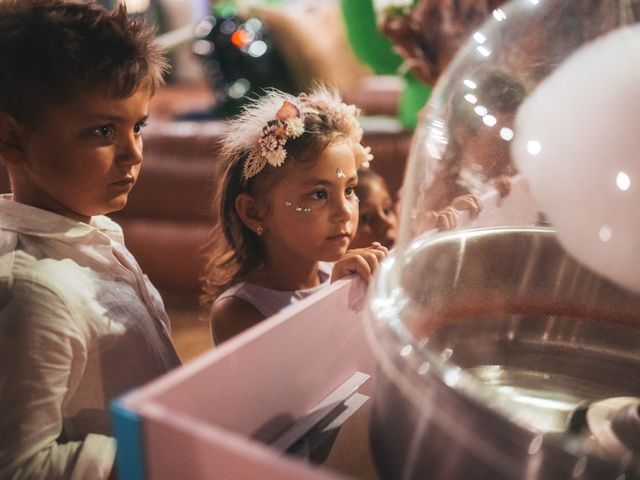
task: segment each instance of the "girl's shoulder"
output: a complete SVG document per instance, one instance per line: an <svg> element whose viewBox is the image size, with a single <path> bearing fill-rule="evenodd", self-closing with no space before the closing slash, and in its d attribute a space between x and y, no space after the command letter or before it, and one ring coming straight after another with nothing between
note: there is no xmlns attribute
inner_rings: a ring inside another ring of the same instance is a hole
<svg viewBox="0 0 640 480"><path fill-rule="evenodd" d="M234 336L263 320L265 317L253 304L240 296L230 293L228 294L219 296L214 302L211 308L209 318L211 326L213 338L216 344Z"/></svg>
<svg viewBox="0 0 640 480"><path fill-rule="evenodd" d="M219 303L224 301L226 303L231 298L241 300L250 305L262 314L263 318L271 316L290 304L305 298L324 286L329 284L333 267L333 263L325 262L320 262L318 270L320 285L305 290L289 291L281 291L262 286L249 282L240 282L233 285L219 295L214 302L214 307Z"/></svg>

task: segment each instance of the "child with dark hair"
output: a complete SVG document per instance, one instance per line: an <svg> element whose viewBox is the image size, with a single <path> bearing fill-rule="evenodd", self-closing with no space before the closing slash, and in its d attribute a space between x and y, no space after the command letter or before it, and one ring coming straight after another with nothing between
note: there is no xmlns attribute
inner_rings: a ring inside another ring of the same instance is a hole
<svg viewBox="0 0 640 480"><path fill-rule="evenodd" d="M116 443L110 436L108 409L113 398L173 368L180 363L169 336L169 323L161 298L124 245L121 228L103 215L123 208L138 177L142 156L141 132L147 118L148 102L155 89L162 85L166 64L160 49L153 43L154 32L128 15L123 7L111 13L94 4L59 0L1 0L0 5L0 159L8 170L12 193L0 196L0 421L0 478L16 479L107 478L112 471Z"/></svg>
<svg viewBox="0 0 640 480"><path fill-rule="evenodd" d="M223 143L223 179L218 185L215 202L218 219L207 245L210 251L204 282L203 303L209 307L214 342L220 342L254 325L290 304L308 296L333 280L355 273L368 281L388 251L379 242L362 249L348 250L358 225L358 201L355 191L358 180L357 169L372 157L361 143L362 131L357 120L358 110L352 105L345 105L336 93L319 87L311 93L294 96L274 90L249 105L231 124Z"/></svg>
<svg viewBox="0 0 640 480"><path fill-rule="evenodd" d="M369 246L374 242L379 242L388 249L392 248L395 242L397 231L397 216L395 210L395 205L384 178L369 167L363 167L358 172L358 184L355 190L359 200L359 220L357 232L351 244L351 248L360 248Z"/></svg>

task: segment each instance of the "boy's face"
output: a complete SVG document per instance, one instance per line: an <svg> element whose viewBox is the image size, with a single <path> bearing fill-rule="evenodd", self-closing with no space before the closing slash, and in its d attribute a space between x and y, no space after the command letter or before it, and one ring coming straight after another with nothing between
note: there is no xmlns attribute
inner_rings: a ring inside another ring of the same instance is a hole
<svg viewBox="0 0 640 480"><path fill-rule="evenodd" d="M112 98L101 95L80 95L71 103L51 107L34 128L20 127L20 147L17 161L11 162L14 200L60 214L80 221L89 222L91 217L119 210L126 205L129 193L137 180L142 159L142 142L141 131L147 116L149 96L148 89L144 88L125 99Z"/></svg>
<svg viewBox="0 0 640 480"><path fill-rule="evenodd" d="M360 218L357 233L351 245L351 248L362 248L370 246L374 242L379 242L389 249L393 247L396 238L397 224L397 219L394 208L394 204L384 183L377 179L372 179L366 186L360 196Z"/></svg>

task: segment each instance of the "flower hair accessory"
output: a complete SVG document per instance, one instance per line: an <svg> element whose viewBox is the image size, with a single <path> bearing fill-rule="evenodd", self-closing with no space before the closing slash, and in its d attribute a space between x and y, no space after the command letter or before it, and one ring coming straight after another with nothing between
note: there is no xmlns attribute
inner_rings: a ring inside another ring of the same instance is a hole
<svg viewBox="0 0 640 480"><path fill-rule="evenodd" d="M275 120L271 120L264 126L258 139L258 150L249 154L244 163L243 174L244 178L248 180L263 170L267 163L275 167L281 166L286 158L287 152L284 147L288 139L300 137L304 132L304 119L301 108L286 99L276 113Z"/></svg>
<svg viewBox="0 0 640 480"><path fill-rule="evenodd" d="M349 105L341 102L336 109L334 114L337 122L341 125L341 130L347 132L354 146L354 153L358 166L369 167L369 163L373 158L370 147L361 145L363 131L357 120L358 110L355 105Z"/></svg>

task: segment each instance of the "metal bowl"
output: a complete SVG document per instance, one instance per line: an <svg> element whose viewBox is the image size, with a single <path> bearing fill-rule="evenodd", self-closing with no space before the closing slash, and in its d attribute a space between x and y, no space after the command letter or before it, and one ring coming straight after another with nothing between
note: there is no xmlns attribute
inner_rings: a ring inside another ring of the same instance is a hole
<svg viewBox="0 0 640 480"><path fill-rule="evenodd" d="M569 257L559 245L551 228L493 228L461 231L417 238L398 258L392 255L385 261L373 284L370 302L369 338L381 368L371 422L372 451L384 479L604 479L635 478L638 474L640 434L638 415L640 388L640 297L600 277Z"/></svg>

